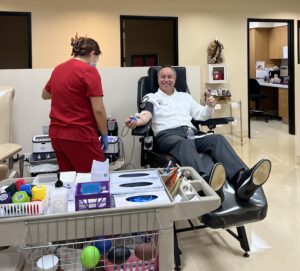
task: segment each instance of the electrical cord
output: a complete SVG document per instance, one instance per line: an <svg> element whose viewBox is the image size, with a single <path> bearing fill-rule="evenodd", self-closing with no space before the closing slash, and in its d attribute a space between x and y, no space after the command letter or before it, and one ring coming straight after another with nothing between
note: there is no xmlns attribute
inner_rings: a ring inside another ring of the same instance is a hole
<svg viewBox="0 0 300 271"><path fill-rule="evenodd" d="M122 130L121 131L121 137L126 137L128 135L129 129L127 126L123 126Z"/></svg>
<svg viewBox="0 0 300 271"><path fill-rule="evenodd" d="M122 143L123 154L125 159L125 162L123 167L121 168L123 169L125 169L123 168L128 169L129 165L130 166L135 169L135 166L131 163L133 156L135 145L135 137L133 137L133 142L131 151L130 158L127 164L126 161L127 160L125 156L124 147L123 141L120 138L120 140ZM121 137L123 137L123 138L127 136L129 131L129 128L127 126L123 126L122 130L121 131Z"/></svg>
<svg viewBox="0 0 300 271"><path fill-rule="evenodd" d="M124 146L124 144L121 138L119 138L119 139L121 143L121 148L120 146L121 152L120 150L121 154L121 157L124 157L125 160Z"/></svg>
<svg viewBox="0 0 300 271"><path fill-rule="evenodd" d="M128 165L129 166L131 165L133 169L137 168L131 163L133 156L135 145L135 139L133 136L133 143L131 153L130 158L128 163L124 165L125 169L128 169Z"/></svg>

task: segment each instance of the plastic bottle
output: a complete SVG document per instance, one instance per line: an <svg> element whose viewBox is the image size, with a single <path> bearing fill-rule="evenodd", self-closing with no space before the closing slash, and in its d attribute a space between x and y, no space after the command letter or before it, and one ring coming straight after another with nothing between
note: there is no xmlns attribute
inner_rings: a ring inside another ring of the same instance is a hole
<svg viewBox="0 0 300 271"><path fill-rule="evenodd" d="M186 132L187 139L194 139L195 136L194 133L193 129L190 127L189 126Z"/></svg>
<svg viewBox="0 0 300 271"><path fill-rule="evenodd" d="M50 207L51 213L63 213L68 211L68 189L64 187L63 188L63 183L60 179L60 175L58 171L57 176L57 180L55 184L55 188L52 191L50 197Z"/></svg>
<svg viewBox="0 0 300 271"><path fill-rule="evenodd" d="M107 119L108 133L108 135L113 136L117 136L118 134L118 125L116 120L117 119L109 115Z"/></svg>

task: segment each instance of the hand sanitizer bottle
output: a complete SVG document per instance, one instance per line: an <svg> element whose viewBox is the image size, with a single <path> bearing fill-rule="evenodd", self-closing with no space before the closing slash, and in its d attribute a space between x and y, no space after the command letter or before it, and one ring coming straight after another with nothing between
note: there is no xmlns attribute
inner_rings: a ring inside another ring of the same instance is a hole
<svg viewBox="0 0 300 271"><path fill-rule="evenodd" d="M190 140L194 139L195 136L194 133L193 129L190 127L189 126L186 132L187 139L192 139Z"/></svg>
<svg viewBox="0 0 300 271"><path fill-rule="evenodd" d="M55 184L55 188L52 191L50 197L50 207L51 213L64 213L68 211L68 189L64 187L63 188L63 183L60 179L60 174L58 171L57 176L57 180Z"/></svg>

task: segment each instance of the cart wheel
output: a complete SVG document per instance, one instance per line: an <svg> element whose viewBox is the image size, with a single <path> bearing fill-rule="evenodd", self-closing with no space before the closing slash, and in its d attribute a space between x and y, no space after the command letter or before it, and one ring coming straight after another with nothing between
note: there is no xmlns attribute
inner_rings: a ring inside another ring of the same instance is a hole
<svg viewBox="0 0 300 271"><path fill-rule="evenodd" d="M181 269L181 267L179 266L175 266L174 270L176 271L180 271Z"/></svg>

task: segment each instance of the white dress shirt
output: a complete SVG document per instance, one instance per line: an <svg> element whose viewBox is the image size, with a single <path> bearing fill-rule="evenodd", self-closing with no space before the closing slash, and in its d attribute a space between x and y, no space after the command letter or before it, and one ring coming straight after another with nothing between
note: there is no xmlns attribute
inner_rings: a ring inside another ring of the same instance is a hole
<svg viewBox="0 0 300 271"><path fill-rule="evenodd" d="M192 119L199 120L206 120L212 117L213 112L214 108L207 105L203 106L198 103L194 100L190 94L183 92L177 92L175 88L172 95L168 95L159 89L156 93L151 93L146 95L143 99L144 102L149 102L153 104L152 123L152 128L155 136L159 132L168 129L176 128L182 126L189 126L195 128L191 122Z"/></svg>

